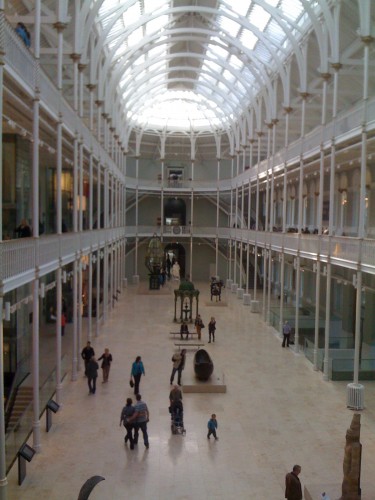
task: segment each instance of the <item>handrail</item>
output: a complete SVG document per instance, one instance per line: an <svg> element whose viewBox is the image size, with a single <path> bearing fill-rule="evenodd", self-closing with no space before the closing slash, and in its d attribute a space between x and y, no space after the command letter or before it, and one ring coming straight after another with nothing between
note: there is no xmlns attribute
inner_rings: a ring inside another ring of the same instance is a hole
<svg viewBox="0 0 375 500"><path fill-rule="evenodd" d="M17 458L17 454L20 447L28 438L32 431L33 411L33 402L31 401L22 414L17 424L10 429L8 429L5 437L6 445L6 462L7 474ZM54 375L56 371L56 366L53 369L45 379L44 383L40 387L39 393L40 395L40 405L41 411L39 417L40 419L44 412L48 401L56 393L55 379ZM68 370L66 365L67 357L65 354L61 357L62 375L61 380L66 376ZM48 386L52 379L52 386L48 388Z"/></svg>

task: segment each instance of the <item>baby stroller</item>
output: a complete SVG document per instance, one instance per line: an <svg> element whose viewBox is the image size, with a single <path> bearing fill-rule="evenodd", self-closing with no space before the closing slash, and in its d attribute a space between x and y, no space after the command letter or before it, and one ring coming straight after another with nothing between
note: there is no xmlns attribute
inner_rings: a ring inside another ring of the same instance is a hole
<svg viewBox="0 0 375 500"><path fill-rule="evenodd" d="M179 434L183 435L187 433L184 427L183 418L183 405L181 399L180 401L174 402L169 408L170 414L171 412L171 428L172 434Z"/></svg>

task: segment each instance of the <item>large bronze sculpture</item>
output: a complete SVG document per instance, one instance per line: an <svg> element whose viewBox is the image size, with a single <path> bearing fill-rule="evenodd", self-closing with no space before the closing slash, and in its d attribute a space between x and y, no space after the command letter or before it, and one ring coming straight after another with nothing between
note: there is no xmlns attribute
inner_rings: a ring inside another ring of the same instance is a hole
<svg viewBox="0 0 375 500"><path fill-rule="evenodd" d="M342 484L342 495L339 500L360 500L361 498L360 478L361 470L361 458L362 446L360 442L360 414L354 414L350 427L347 431L346 436L345 455L344 453L343 470L344 476Z"/></svg>

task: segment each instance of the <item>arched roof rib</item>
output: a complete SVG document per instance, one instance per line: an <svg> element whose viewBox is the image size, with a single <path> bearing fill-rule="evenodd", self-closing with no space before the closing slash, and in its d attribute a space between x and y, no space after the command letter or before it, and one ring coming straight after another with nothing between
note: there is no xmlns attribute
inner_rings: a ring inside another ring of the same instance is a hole
<svg viewBox="0 0 375 500"><path fill-rule="evenodd" d="M285 88L287 84L287 74L284 62L292 54L297 63L301 85L304 91L306 69L300 44L301 38L307 27L317 30L319 26L318 15L321 11L318 4L311 5L307 0L294 0L297 16L293 18L293 7L290 0L288 13L286 0L247 0L240 16L238 4L220 0L212 2L211 6L189 5L174 7L171 2L154 1L154 12L145 12L146 0L132 0L115 4L113 0L100 0L93 3L91 11L85 10L84 16L87 23L97 22L99 36L91 53L94 66L93 74L97 74L105 53L104 63L101 67L101 75L110 75L105 84L105 91L100 81L98 88L103 90L105 95L121 94L120 82L122 77L142 55L146 57L151 48L164 46L169 48L164 57L165 71L158 70L156 74L162 77L163 82L158 82L158 92L153 95L155 99L166 99L161 87L174 94L167 86L176 83L181 88L186 87L223 106L222 98L232 112L233 118L240 119L245 106L256 105L260 96L266 107L267 121L276 115L274 98L264 98L264 87L272 97L274 76L278 74ZM143 70L146 74L139 81L139 96L135 84L126 89L132 91L132 99L127 99L126 90L123 95L125 107L134 114L143 108L136 106L142 101L138 98L149 92L152 86L147 72L154 76L153 68L157 63L144 60L136 69L136 78ZM179 58L186 57L183 50L178 50L178 43L198 43L197 52L193 51L189 54L190 63L179 63ZM257 26L251 14L254 9L262 9L263 17L269 16L265 26ZM139 17L130 21L129 26L125 25L124 14L139 5ZM147 26L164 16L166 25L152 33L147 32ZM137 30L141 30L142 40L133 47L127 43ZM204 62L219 63L220 68L216 73ZM245 65L234 67L230 58L234 56ZM232 73L234 82L225 82L225 71ZM277 36L273 37L271 27L267 32L267 24L277 26ZM83 35L83 51L88 50L89 38ZM247 90L245 100L243 90L236 92L235 81ZM327 2L323 0L324 16L330 15ZM253 45L248 44L244 35L255 38ZM231 33L225 26L229 23L236 27ZM209 120L212 109L201 115ZM192 27L194 20L190 14L195 14L199 21ZM108 2L112 7L106 13L103 9ZM210 51L217 56L216 62L209 56ZM219 94L219 98L212 98L210 92ZM90 26L86 26L82 33L90 32ZM243 72L248 71L247 76L239 77ZM319 44L321 56L324 46ZM195 78L186 78L186 72ZM152 43L162 36L160 42ZM267 56L262 60L262 52ZM251 77L246 87L247 77ZM161 54L158 61L164 60ZM207 123L209 129L213 123ZM223 52L220 56L219 47ZM321 40L318 32L317 39Z"/></svg>

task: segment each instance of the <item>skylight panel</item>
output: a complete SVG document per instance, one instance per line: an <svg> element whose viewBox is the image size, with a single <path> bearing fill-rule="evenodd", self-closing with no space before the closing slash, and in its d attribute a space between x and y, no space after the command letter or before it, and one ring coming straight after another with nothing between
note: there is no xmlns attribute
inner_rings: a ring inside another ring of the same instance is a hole
<svg viewBox="0 0 375 500"><path fill-rule="evenodd" d="M202 66L202 69L215 73L221 71L221 66L216 63L216 62L208 60L205 60L205 61Z"/></svg>
<svg viewBox="0 0 375 500"><path fill-rule="evenodd" d="M139 43L143 38L143 31L142 27L140 27L134 31L129 35L127 39L128 47L133 47Z"/></svg>
<svg viewBox="0 0 375 500"><path fill-rule="evenodd" d="M135 3L124 11L123 15L124 25L127 27L134 23L136 23L140 18L141 17L140 4L139 2L135 2Z"/></svg>
<svg viewBox="0 0 375 500"><path fill-rule="evenodd" d="M233 20L223 16L219 16L218 19L218 23L221 29L229 34L234 37L236 36L240 28L239 24Z"/></svg>
<svg viewBox="0 0 375 500"><path fill-rule="evenodd" d="M227 70L225 70L223 74L224 79L230 82L232 82L236 80L236 78L234 74Z"/></svg>
<svg viewBox="0 0 375 500"><path fill-rule="evenodd" d="M281 43L285 40L286 36L285 32L282 28L279 23L272 19L267 28L267 35L269 35L271 39L275 42L275 44L280 46Z"/></svg>
<svg viewBox="0 0 375 500"><path fill-rule="evenodd" d="M208 56L213 58L214 59L223 59L225 60L228 56L228 51L222 48L215 45L209 45L208 49L207 50L207 54Z"/></svg>
<svg viewBox="0 0 375 500"><path fill-rule="evenodd" d="M263 31L267 24L271 16L268 12L265 11L261 6L257 5L255 5L252 10L249 16L249 19L250 23L258 27L259 30Z"/></svg>
<svg viewBox="0 0 375 500"><path fill-rule="evenodd" d="M303 6L300 1L301 0L282 0L278 8L280 9L283 14L284 15L289 18L293 20L297 20L303 11Z"/></svg>
<svg viewBox="0 0 375 500"><path fill-rule="evenodd" d="M246 15L250 5L252 4L252 1L248 2L236 0L226 0L226 4L234 11L240 16L244 16ZM220 8L223 8L223 5L221 5Z"/></svg>
<svg viewBox="0 0 375 500"><path fill-rule="evenodd" d="M242 69L243 65L244 65L243 63L237 56L233 55L229 58L228 64L229 62L229 65L234 67L235 68L239 70Z"/></svg>
<svg viewBox="0 0 375 500"><path fill-rule="evenodd" d="M160 16L146 23L146 33L149 35L159 32L168 24L168 16L164 15L165 16Z"/></svg>
<svg viewBox="0 0 375 500"><path fill-rule="evenodd" d="M165 45L161 45L150 49L147 53L147 55L148 59L155 59L167 54L166 47Z"/></svg>
<svg viewBox="0 0 375 500"><path fill-rule="evenodd" d="M243 30L241 34L240 39L243 45L248 49L252 50L256 44L258 40L258 38L252 31L248 30Z"/></svg>
<svg viewBox="0 0 375 500"><path fill-rule="evenodd" d="M145 0L143 1L144 5L144 13L147 14L151 14L160 8L169 4L169 0Z"/></svg>

